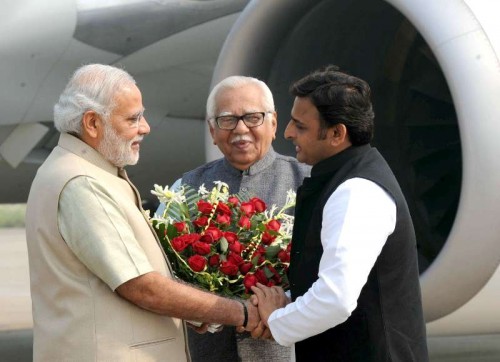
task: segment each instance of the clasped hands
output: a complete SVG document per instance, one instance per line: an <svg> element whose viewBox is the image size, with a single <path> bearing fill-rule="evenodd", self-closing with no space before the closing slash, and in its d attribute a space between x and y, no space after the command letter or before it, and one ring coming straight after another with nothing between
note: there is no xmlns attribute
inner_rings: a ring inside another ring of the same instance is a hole
<svg viewBox="0 0 500 362"><path fill-rule="evenodd" d="M269 328L268 321L270 314L275 310L286 306L290 301L281 287L276 286L268 287L257 282L257 285L250 287L255 294L251 296L248 302L246 302L248 314L248 321L246 327L240 326L235 329L240 333L247 331L250 332L251 336L256 339L273 339L272 335ZM206 333L210 325L207 323L193 324L196 322L188 321L188 325L198 333L202 334ZM217 331L222 330L222 326Z"/></svg>
<svg viewBox="0 0 500 362"><path fill-rule="evenodd" d="M246 328L240 327L236 328L238 332L249 331L252 337L258 339L273 339L268 323L268 319L272 312L287 305L290 301L281 287L275 286L269 287L262 285L264 284L257 283L257 285L250 287L255 294L250 298L250 303L248 303L249 313L249 320ZM258 313L251 313L250 308L257 309Z"/></svg>

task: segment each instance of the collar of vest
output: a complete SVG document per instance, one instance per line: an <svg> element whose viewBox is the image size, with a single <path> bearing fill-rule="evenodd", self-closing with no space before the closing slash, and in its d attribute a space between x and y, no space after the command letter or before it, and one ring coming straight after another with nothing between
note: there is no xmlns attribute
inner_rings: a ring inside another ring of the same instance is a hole
<svg viewBox="0 0 500 362"><path fill-rule="evenodd" d="M371 146L368 144L360 146L352 146L346 149L335 155L325 159L321 161L314 165L311 171L311 177L320 177L329 174L334 173L348 161L359 156L364 154L370 150Z"/></svg>
<svg viewBox="0 0 500 362"><path fill-rule="evenodd" d="M96 150L78 138L74 136L67 133L61 133L58 144L58 146L68 151L77 155L96 166L116 176L118 176L119 169L107 160Z"/></svg>

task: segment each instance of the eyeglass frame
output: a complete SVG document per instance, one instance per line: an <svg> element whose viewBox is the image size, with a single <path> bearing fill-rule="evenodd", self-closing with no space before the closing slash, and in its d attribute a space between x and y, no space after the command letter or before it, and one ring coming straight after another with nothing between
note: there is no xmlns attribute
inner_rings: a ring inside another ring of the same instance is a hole
<svg viewBox="0 0 500 362"><path fill-rule="evenodd" d="M244 123L247 128L254 128L260 126L264 123L266 115L269 113L273 113L273 111L267 111L263 112L252 112L246 113L242 115L234 115L230 114L218 116L216 117L212 117L211 120L213 120L219 129L224 130L231 131L235 129L237 127L240 120ZM236 121L233 128L221 128L218 121L218 119L224 117L231 117L235 119L236 119ZM245 121L244 117L251 115L255 115L253 114L261 114L262 116L262 122L256 125L248 125Z"/></svg>
<svg viewBox="0 0 500 362"><path fill-rule="evenodd" d="M141 109L143 110L131 116L120 115L123 117L124 117L127 122L129 122L129 128L139 128L140 124L141 121L144 116L145 109Z"/></svg>

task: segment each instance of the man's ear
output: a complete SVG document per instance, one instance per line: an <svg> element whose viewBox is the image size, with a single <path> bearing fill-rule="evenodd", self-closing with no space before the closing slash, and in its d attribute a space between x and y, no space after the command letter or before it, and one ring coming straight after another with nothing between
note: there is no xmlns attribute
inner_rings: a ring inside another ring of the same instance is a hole
<svg viewBox="0 0 500 362"><path fill-rule="evenodd" d="M346 143L344 142L349 142L349 140L346 126L344 124L340 123L335 125L330 129L331 145L336 146Z"/></svg>
<svg viewBox="0 0 500 362"><path fill-rule="evenodd" d="M215 120L208 120L207 122L208 124L210 133L212 137L213 143L215 145L216 145L215 136L215 130L213 125L215 122Z"/></svg>
<svg viewBox="0 0 500 362"><path fill-rule="evenodd" d="M98 137L98 130L102 125L102 121L99 115L95 111L89 110L84 113L82 117L82 133L87 136L94 139Z"/></svg>
<svg viewBox="0 0 500 362"><path fill-rule="evenodd" d="M274 140L276 139L277 123L277 112L275 111L273 112L272 113L272 123L273 135L272 139Z"/></svg>

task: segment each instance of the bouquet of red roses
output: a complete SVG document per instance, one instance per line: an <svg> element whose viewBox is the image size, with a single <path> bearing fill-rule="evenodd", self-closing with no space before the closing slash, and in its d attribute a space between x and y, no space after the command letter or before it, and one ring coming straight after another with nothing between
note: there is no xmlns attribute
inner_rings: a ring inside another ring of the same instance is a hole
<svg viewBox="0 0 500 362"><path fill-rule="evenodd" d="M258 282L268 286L279 285L287 290L288 284L286 272L289 265L293 217L284 212L295 205L295 193L288 191L286 205L279 211L275 205L268 209L264 201L255 197L246 199L241 195L230 195L227 184L217 181L215 187L209 192L203 185L197 191L187 186L181 186L178 191L156 185L152 192L166 206L163 215L156 215L152 220L153 226L172 265L175 276L187 282L195 284L208 291L230 297L249 298L250 288Z"/></svg>

